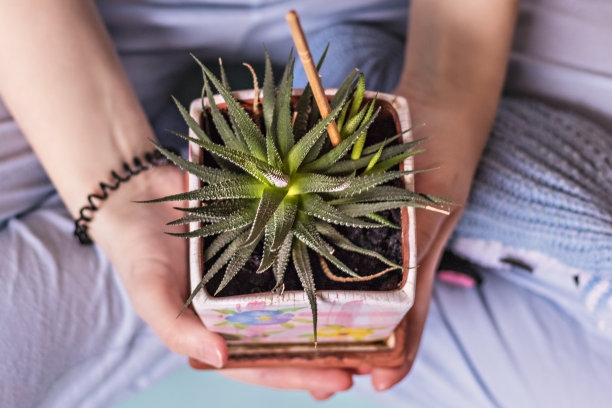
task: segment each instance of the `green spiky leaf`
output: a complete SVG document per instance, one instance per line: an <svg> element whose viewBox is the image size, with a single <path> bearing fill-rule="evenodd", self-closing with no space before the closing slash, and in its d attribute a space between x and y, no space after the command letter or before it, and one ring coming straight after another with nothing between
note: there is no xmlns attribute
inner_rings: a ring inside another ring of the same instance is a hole
<svg viewBox="0 0 612 408"><path fill-rule="evenodd" d="M264 232L265 226L272 217L287 193L287 191L273 188L266 188L263 192L256 212L254 220L252 220L252 227L248 236L243 245L248 246L252 245Z"/></svg>
<svg viewBox="0 0 612 408"><path fill-rule="evenodd" d="M201 180L207 183L212 184L237 177L239 175L231 171L208 167L203 165L199 165L189 161L175 154L164 148L153 140L152 143L155 147L161 153L173 163L180 168L192 174L193 174Z"/></svg>
<svg viewBox="0 0 612 408"><path fill-rule="evenodd" d="M235 120L240 133L247 144L254 157L260 160L266 160L265 140L262 133L244 109L234 97L229 90L227 90L212 72L194 56L194 58L201 68L223 97L228 109L230 116Z"/></svg>
<svg viewBox="0 0 612 408"><path fill-rule="evenodd" d="M173 95L172 98L180 113L183 118L189 127L200 140L208 142L212 142L208 136L205 132L196 121L194 118L192 118L187 110Z"/></svg>
<svg viewBox="0 0 612 408"><path fill-rule="evenodd" d="M311 266L306 246L302 243L298 241L293 245L292 257L299 279L306 293L311 308L313 319L313 329L314 341L317 342L317 310L316 291L313 272Z"/></svg>
<svg viewBox="0 0 612 408"><path fill-rule="evenodd" d="M337 192L346 189L355 178L353 176L343 177L336 177L315 173L300 173L295 176L290 186L289 193L291 195L305 194L310 193L333 192Z"/></svg>
<svg viewBox="0 0 612 408"><path fill-rule="evenodd" d="M275 130L273 138L278 146L281 157L285 157L294 144L294 140L293 129L291 125L292 120L291 111L291 101L293 77L293 71L295 59L291 57L288 62L283 73L283 77L276 100L276 104L272 127Z"/></svg>
<svg viewBox="0 0 612 408"><path fill-rule="evenodd" d="M368 106L364 106L355 116L348 116L344 125L342 131L341 135L343 138L352 133L358 128L362 121L365 115L368 110Z"/></svg>
<svg viewBox="0 0 612 408"><path fill-rule="evenodd" d="M380 158L381 155L384 147L382 145L379 150L374 154L368 163L365 170L364 169L364 174L367 174L376 164Z"/></svg>
<svg viewBox="0 0 612 408"><path fill-rule="evenodd" d="M263 253L261 261L259 267L256 272L258 274L262 273L272 267L275 261L276 257L275 251L271 250L272 241L274 240L274 222L272 218L265 226L264 237L264 242Z"/></svg>
<svg viewBox="0 0 612 408"><path fill-rule="evenodd" d="M259 236L252 240L254 242L247 246L242 245L237 251L231 259L225 270L224 275L221 282L215 291L215 295L221 292L227 285L236 275L245 264L250 256L253 250L257 244L263 234L263 232Z"/></svg>
<svg viewBox="0 0 612 408"><path fill-rule="evenodd" d="M341 212L336 208L327 203L319 194L308 194L300 197L301 201L300 210L309 215L330 223L352 227L369 228L375 228L380 227L380 225L355 218Z"/></svg>
<svg viewBox="0 0 612 408"><path fill-rule="evenodd" d="M192 207L188 208L174 207L178 210L189 213L203 214L213 218L222 218L232 213L245 206L251 206L255 200L249 199L227 199L225 200L221 200L205 202L199 207Z"/></svg>
<svg viewBox="0 0 612 408"><path fill-rule="evenodd" d="M216 234L241 228L251 223L253 219L255 211L251 208L248 207L237 211L229 216L214 223L206 225L196 230L184 233L168 233L171 235L184 238L199 237L205 237Z"/></svg>
<svg viewBox="0 0 612 408"><path fill-rule="evenodd" d="M342 212L353 217L362 217L369 214L399 208L409 205L414 206L420 206L412 201L382 201L384 202L366 203L358 203L338 205L336 208Z"/></svg>
<svg viewBox="0 0 612 408"><path fill-rule="evenodd" d="M335 119L341 108L341 104L331 112L327 117L323 119L296 143L287 154L287 161L288 173L291 175L295 173L310 150L316 142L323 134L328 125Z"/></svg>
<svg viewBox="0 0 612 408"><path fill-rule="evenodd" d="M268 131L273 128L272 123L274 115L274 111L276 104L276 93L272 65L267 48L264 47L265 57L265 70L264 75L263 98L263 104L264 120L265 126Z"/></svg>
<svg viewBox="0 0 612 408"><path fill-rule="evenodd" d="M142 202L149 203L172 201L199 200L216 200L249 198L260 198L265 186L249 176L239 176L232 180L228 180L209 185L200 189Z"/></svg>
<svg viewBox="0 0 612 408"><path fill-rule="evenodd" d="M341 132L341 136L344 137L347 135L343 136L342 131L344 129L344 125L350 105L348 102L347 104L345 104L338 118L337 123L338 130Z"/></svg>
<svg viewBox="0 0 612 408"><path fill-rule="evenodd" d="M301 168L301 171L315 172L324 171L333 165L345 155L350 148L361 135L366 133L368 128L378 115L379 109L368 122L360 127L357 131L343 140L336 146L312 162L307 164Z"/></svg>
<svg viewBox="0 0 612 408"><path fill-rule="evenodd" d="M340 174L354 171L367 166L378 152L376 151L370 154L364 155L355 160L342 160L336 163L327 170L326 172L330 174ZM406 152L411 150L413 146L412 144L400 144L387 147L384 147L377 161L387 160L386 159ZM416 154L422 151L416 150L412 150L413 154Z"/></svg>
<svg viewBox="0 0 612 408"><path fill-rule="evenodd" d="M389 158L378 163L373 163L373 166L368 165L363 174L375 174L384 172L393 167L401 163L406 159L417 154L424 152L424 150L416 150L412 151L409 151Z"/></svg>
<svg viewBox="0 0 612 408"><path fill-rule="evenodd" d="M283 283L285 274L289 260L290 255L293 241L293 234L291 231L285 238L278 252L277 258L273 266L273 272L276 282L275 286L273 290L276 294L280 294L283 289Z"/></svg>
<svg viewBox="0 0 612 408"><path fill-rule="evenodd" d="M204 262L206 262L213 258L218 252L231 242L235 240L242 232L243 234L247 226L240 228L235 230L223 232L216 237L204 250Z"/></svg>
<svg viewBox="0 0 612 408"><path fill-rule="evenodd" d="M248 147L246 145L241 139L237 138L234 132L221 113L214 100L206 75L203 75L204 79L204 86L207 99L208 99L210 112L213 122L224 144L228 147L244 151L248 151Z"/></svg>
<svg viewBox="0 0 612 408"><path fill-rule="evenodd" d="M225 146L200 140L192 139L181 135L177 135L197 144L215 155L231 162L262 182L281 188L288 185L289 178L278 169L271 166L266 162L258 159L242 151L231 149Z"/></svg>
<svg viewBox="0 0 612 408"><path fill-rule="evenodd" d="M406 171L395 171L383 173L363 175L356 178L347 189L334 193L341 197L349 197L352 195L360 193L376 186L404 176L417 173L417 171L408 170Z"/></svg>
<svg viewBox="0 0 612 408"><path fill-rule="evenodd" d="M368 214L366 214L365 217L370 219L384 226L390 227L390 228L399 230L402 228L401 227L394 223L388 220L382 216L378 214L372 213Z"/></svg>
<svg viewBox="0 0 612 408"><path fill-rule="evenodd" d="M281 203L278 209L274 214L273 223L273 234L274 238L271 244L271 251L277 251L284 241L285 236L290 233L292 227L297 213L298 203L298 197L285 197Z"/></svg>
<svg viewBox="0 0 612 408"><path fill-rule="evenodd" d="M248 230L246 231L243 229L244 232L234 237L227 247L215 261L209 270L205 273L205 279L209 280L217 274L234 256L240 248L242 244L248 235Z"/></svg>
<svg viewBox="0 0 612 408"><path fill-rule="evenodd" d="M437 204L437 202L428 196L416 193L402 188L391 186L377 186L358 194L353 195L349 197L340 198L328 201L328 203L333 205L366 202L389 201L411 201L420 202L425 204L429 203L433 204Z"/></svg>
<svg viewBox="0 0 612 408"><path fill-rule="evenodd" d="M347 99L354 88L354 81L359 71L355 68L346 78L338 89L336 93L332 98L330 105L332 109L338 106L343 104L343 102Z"/></svg>
<svg viewBox="0 0 612 408"><path fill-rule="evenodd" d="M333 248L323 240L316 228L312 219L306 217L302 217L295 224L294 234L298 240L329 261L342 271L350 276L359 278L360 276L353 271L347 266L333 255Z"/></svg>
<svg viewBox="0 0 612 408"><path fill-rule="evenodd" d="M339 247L348 251L365 255L375 258L387 265L394 268L400 269L403 267L389 260L375 251L364 249L356 245L346 238L343 235L330 225L324 223L318 222L315 224L318 232L322 234L330 240L334 244Z"/></svg>
<svg viewBox="0 0 612 408"><path fill-rule="evenodd" d="M349 117L352 118L359 112L365 93L365 77L363 73L360 73L359 76L356 90L353 99L350 112L349 113Z"/></svg>

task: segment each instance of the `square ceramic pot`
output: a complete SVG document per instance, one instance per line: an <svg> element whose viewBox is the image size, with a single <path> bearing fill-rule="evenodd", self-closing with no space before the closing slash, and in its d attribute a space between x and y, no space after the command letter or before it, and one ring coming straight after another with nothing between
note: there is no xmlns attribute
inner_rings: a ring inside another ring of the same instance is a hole
<svg viewBox="0 0 612 408"><path fill-rule="evenodd" d="M409 268L404 270L402 283L399 288L389 291L317 290L318 320L318 343L316 348L312 340L312 315L309 302L304 291L287 291L280 295L265 293L227 297L212 297L204 288L193 298L193 307L208 330L220 333L228 342L230 357L227 367L291 365L296 366L324 365L329 366L356 366L366 360L372 365L383 366L399 365L403 360L403 331L397 327L414 302L416 271L415 214L413 207L404 207L401 211L403 265ZM398 132L410 129L408 105L404 98L389 94L366 92L366 98L377 98L378 104L391 112ZM199 283L204 273L202 238L191 238L189 244L190 268L190 279L192 291ZM190 143L189 156L191 161L202 164L203 150L194 143ZM202 119L202 102L198 99L190 105L190 115L200 123ZM253 100L253 90L233 92L238 100ZM189 174L189 190L201 188L201 180ZM413 176L406 176L401 180L405 188L413 190ZM405 170L413 170L413 160L411 156L402 164ZM220 107L224 106L223 98L216 94L215 101ZM411 132L403 133L403 142L411 141ZM190 223L190 231L200 228L199 223ZM198 201L190 201L190 207L196 207L202 204ZM293 91L293 96L299 96L303 90L299 89ZM325 90L328 96L334 95L335 90ZM204 368L201 364L191 362L198 368ZM204 106L209 104L205 99ZM196 138L192 131L191 137Z"/></svg>

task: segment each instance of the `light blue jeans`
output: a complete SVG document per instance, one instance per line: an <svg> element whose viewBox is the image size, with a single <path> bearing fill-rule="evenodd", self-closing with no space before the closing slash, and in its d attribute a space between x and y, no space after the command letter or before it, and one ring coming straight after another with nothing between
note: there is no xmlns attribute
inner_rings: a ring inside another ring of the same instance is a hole
<svg viewBox="0 0 612 408"><path fill-rule="evenodd" d="M606 277L604 271L596 269L610 260L610 162L595 151L610 152L610 135L587 122L541 105L518 100L503 103L463 221L451 245L456 252L480 264L484 285L470 290L437 282L420 352L411 375L391 391L381 394L368 393L369 385L358 383L360 392L400 407L576 406L605 407L611 399L612 341L607 331L597 328L601 315L589 313L581 297L584 292L573 283L574 274ZM185 363L184 358L171 354L135 314L110 263L96 247L80 247L72 235L72 221L18 127L0 103L0 256L2 268L0 291L0 405L10 407L107 407ZM151 120L158 129L183 127L168 102L170 93L187 96L199 94L199 82L184 92L196 72L187 52L214 59L223 55L230 71L239 64L236 55L254 63L261 60L261 43L265 41L277 66L285 62L291 44L283 17L287 8L299 9L316 58L329 40L333 46L322 73L326 86L335 86L356 65L368 75L369 88L389 92L397 80L403 59L403 19L407 12L405 1L355 1L348 5L318 0L310 2L234 1L232 7L202 5L193 0L174 8L170 0L143 2L99 1L99 5L129 74ZM511 257L530 264L531 274L498 260ZM547 154L551 136L568 148L555 150L559 157ZM597 149L583 149L573 142L577 132ZM561 245L564 235L574 244L583 236L585 245ZM579 193L562 188L570 176ZM581 216L579 224L562 223L566 216ZM305 84L304 75L297 71L296 86ZM533 141L541 147L518 149ZM559 120L571 122L572 128L557 125ZM517 169L516 149L523 153ZM570 175L577 165L580 177ZM562 156L572 165L560 165Z"/></svg>

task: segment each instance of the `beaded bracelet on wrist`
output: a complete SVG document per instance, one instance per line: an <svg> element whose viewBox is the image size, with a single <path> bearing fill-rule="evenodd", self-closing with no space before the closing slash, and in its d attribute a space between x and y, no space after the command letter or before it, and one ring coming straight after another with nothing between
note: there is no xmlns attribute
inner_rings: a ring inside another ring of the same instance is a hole
<svg viewBox="0 0 612 408"><path fill-rule="evenodd" d="M74 221L75 227L74 234L82 245L88 245L93 243L88 233L88 224L92 219L94 214L99 208L99 204L108 198L109 192L117 190L122 183L129 181L131 177L153 167L164 165L169 163L168 159L162 155L158 150L151 152L147 152L144 156L144 160L136 156L133 158L131 167L128 162L123 162L123 169L124 175L120 176L115 170L111 171L113 182L109 184L102 182L99 183L101 194L89 194L87 197L88 205L83 206L79 211L79 217Z"/></svg>

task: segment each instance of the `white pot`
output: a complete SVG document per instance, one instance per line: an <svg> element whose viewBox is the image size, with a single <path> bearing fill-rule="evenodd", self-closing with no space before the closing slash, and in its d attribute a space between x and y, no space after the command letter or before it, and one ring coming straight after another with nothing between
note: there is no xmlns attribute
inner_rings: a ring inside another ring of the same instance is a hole
<svg viewBox="0 0 612 408"><path fill-rule="evenodd" d="M211 297L204 288L193 298L193 307L207 328L224 336L229 344L231 358L268 354L292 352L301 353L314 353L319 356L350 350L357 353L389 351L397 346L394 331L414 301L416 270L415 212L414 207L405 207L402 211L404 265L410 267L404 273L404 283L401 288L387 292L328 290L317 291L318 319L318 346L316 352L312 340L312 315L308 300L304 291L288 291L279 296L271 293L266 293L228 297ZM377 100L395 109L397 123L402 132L410 128L408 105L404 98L389 94L366 92L366 98L372 98L377 94ZM189 243L191 289L195 289L203 275L202 248L203 238L191 238ZM190 143L189 156L191 161L201 163L203 150L195 143ZM202 116L202 104L200 99L191 102L190 113L199 123ZM236 91L233 95L240 100L253 100L254 90ZM201 181L190 173L189 178L189 190L201 188ZM413 176L405 176L402 181L407 189L413 190ZM413 158L409 157L403 164L405 170L413 169ZM411 132L403 133L403 142L411 141ZM225 103L220 95L215 95L216 104ZM190 225L190 231L200 228L197 222ZM200 206L200 201L190 201L190 207ZM300 96L302 89L293 90L293 96ZM333 95L336 89L325 90L327 95ZM190 137L197 138L191 131ZM204 105L209 105L206 99Z"/></svg>

